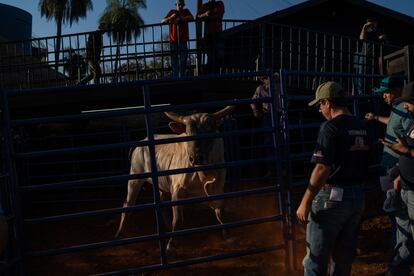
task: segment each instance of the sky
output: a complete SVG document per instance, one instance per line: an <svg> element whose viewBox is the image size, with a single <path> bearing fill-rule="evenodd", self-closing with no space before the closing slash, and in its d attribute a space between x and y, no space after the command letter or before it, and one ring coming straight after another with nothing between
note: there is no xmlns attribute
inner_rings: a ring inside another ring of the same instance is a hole
<svg viewBox="0 0 414 276"><path fill-rule="evenodd" d="M225 8L224 19L232 19L247 20L254 19L291 6L303 2L299 0L224 0ZM33 17L32 28L32 36L39 37L52 36L56 34L56 28L54 22L41 17L38 7L38 0L0 0L0 3L6 4L18 7L31 13ZM106 0L93 0L93 11L89 12L87 18L74 25L63 27L63 34L77 33L82 32L92 31L96 29L98 19L105 9L106 4ZM147 8L140 11L142 17L143 17L145 24L150 24L159 23L168 10L174 8L175 0L147 0ZM414 17L414 5L413 0L370 0L373 2L380 5ZM187 7L194 15L196 7L196 0L186 0Z"/></svg>

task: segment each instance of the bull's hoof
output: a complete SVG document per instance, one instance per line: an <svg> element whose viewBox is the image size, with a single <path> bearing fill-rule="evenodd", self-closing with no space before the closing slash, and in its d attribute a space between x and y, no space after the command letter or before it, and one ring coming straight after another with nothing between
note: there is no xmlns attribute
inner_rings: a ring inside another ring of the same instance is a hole
<svg viewBox="0 0 414 276"><path fill-rule="evenodd" d="M172 246L167 246L166 251L167 255L170 255L168 256L173 257L177 255L177 250Z"/></svg>

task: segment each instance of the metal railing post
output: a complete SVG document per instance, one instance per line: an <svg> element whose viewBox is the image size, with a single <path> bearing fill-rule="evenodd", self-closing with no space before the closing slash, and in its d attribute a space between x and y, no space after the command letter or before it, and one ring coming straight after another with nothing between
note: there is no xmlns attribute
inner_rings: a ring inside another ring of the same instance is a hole
<svg viewBox="0 0 414 276"><path fill-rule="evenodd" d="M153 187L153 194L155 206L157 227L157 231L159 238L159 245L161 257L161 262L162 266L166 266L168 263L166 252L165 241L161 236L163 236L165 232L165 229L163 221L162 210L160 206L161 199L160 198L158 178L157 172L158 172L156 159L154 139L154 135L151 116L152 114L151 107L150 94L150 90L148 85L143 86L143 94L145 110L145 119L147 130L147 135L149 143L148 148L149 148L151 167L151 172L156 174L152 177Z"/></svg>
<svg viewBox="0 0 414 276"><path fill-rule="evenodd" d="M261 66L258 67L262 70L264 70L266 66L265 61L266 63L266 23L262 22L260 26L261 39Z"/></svg>
<svg viewBox="0 0 414 276"><path fill-rule="evenodd" d="M4 144L5 166L6 174L9 178L10 198L11 209L15 216L14 233L15 237L14 238L16 246L16 254L18 259L19 266L18 264L19 274L22 275L27 275L26 268L24 264L23 249L24 245L23 226L23 221L20 203L18 183L16 175L15 168L13 149L12 137L10 121L11 120L8 99L7 91L1 89L2 109L2 129L4 140Z"/></svg>

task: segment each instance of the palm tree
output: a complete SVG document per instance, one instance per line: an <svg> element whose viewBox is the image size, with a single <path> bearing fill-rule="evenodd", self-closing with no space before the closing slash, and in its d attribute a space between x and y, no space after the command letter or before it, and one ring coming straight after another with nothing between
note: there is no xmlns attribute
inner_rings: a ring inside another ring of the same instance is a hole
<svg viewBox="0 0 414 276"><path fill-rule="evenodd" d="M39 0L39 7L42 17L46 17L48 21L54 20L57 26L55 52L55 57L56 67L58 66L60 46L61 43L62 25L69 23L71 27L73 23L79 21L79 19L86 17L88 11L93 9L92 0Z"/></svg>
<svg viewBox="0 0 414 276"><path fill-rule="evenodd" d="M145 24L139 13L139 8L146 8L146 0L107 0L107 6L104 11L99 20L99 22L105 23L109 31L108 33L117 44L115 67L114 72L117 72L118 63L120 54L120 47L125 42L130 42L133 37L137 37L140 35L141 31L140 27Z"/></svg>

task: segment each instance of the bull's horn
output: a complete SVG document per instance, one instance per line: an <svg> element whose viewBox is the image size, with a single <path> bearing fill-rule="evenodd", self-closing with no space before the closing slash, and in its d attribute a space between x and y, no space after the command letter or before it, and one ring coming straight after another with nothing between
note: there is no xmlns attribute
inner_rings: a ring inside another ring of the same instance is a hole
<svg viewBox="0 0 414 276"><path fill-rule="evenodd" d="M184 123L184 116L179 115L173 112L165 112L163 113L173 121L179 123Z"/></svg>
<svg viewBox="0 0 414 276"><path fill-rule="evenodd" d="M229 114L234 111L235 107L233 104L232 106L228 106L222 109L221 110L214 113L213 116L217 118L215 119L220 119L228 114Z"/></svg>

